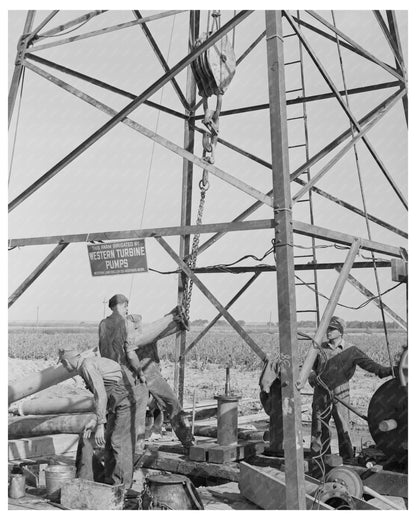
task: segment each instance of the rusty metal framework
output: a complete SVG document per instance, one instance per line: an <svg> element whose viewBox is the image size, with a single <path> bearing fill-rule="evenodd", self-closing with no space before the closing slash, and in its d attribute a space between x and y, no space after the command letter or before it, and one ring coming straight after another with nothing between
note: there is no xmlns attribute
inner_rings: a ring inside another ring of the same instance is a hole
<svg viewBox="0 0 416 520"><path fill-rule="evenodd" d="M317 187L316 183L329 171L360 141L364 144L401 205L407 209L407 200L370 140L368 133L399 100L403 105L407 123L407 72L394 11L374 11L374 15L392 53L394 67L380 60L316 12L265 11L265 29L237 59L237 67L265 37L266 42L268 85L268 103L222 111L221 117L264 110L270 113L271 162L267 161L219 137L218 143L271 170L272 190L264 193L213 164L208 163L194 153L195 134L204 132L197 124L204 117L197 112L202 102L197 102L196 85L190 66L196 58L230 32L239 30L239 26L254 11L240 11L202 43L189 49L188 54L171 68L152 35L151 21L174 15L183 11L164 11L147 17L133 10L132 21L51 41L46 38L61 33L105 12L92 11L58 26L49 28L57 11L53 11L34 29L35 11L29 11L20 40L9 95L9 126L12 116L23 71L27 69L108 115L108 121L36 180L9 203L9 212L13 210L117 125L123 124L183 158L180 226L29 238L9 238L9 248L53 244L55 248L9 297L9 308L71 242L153 237L178 265L178 304L183 302L185 286L189 278L219 312L192 344L186 346L186 332L177 335L175 385L179 398L183 399L186 355L222 315L261 359L266 359L266 354L229 312L229 308L263 272L275 270L277 281L282 389L287 509L305 509L305 498L300 399L300 389L305 382L317 352L312 347L299 374L298 365L295 270L337 269L339 276L318 327L314 343L320 343L347 280L366 296L374 297L375 302L404 328L406 322L349 274L352 268L390 267L389 257L407 260L406 250L399 246L377 242L368 237L358 237L332 229L293 220L291 208L305 196L321 197L394 233L401 238L408 238L405 231ZM160 78L138 95L39 56L39 51L135 26L140 26L164 71ZM288 106L311 103L330 98L336 99L347 117L348 127L292 172L289 167ZM275 266L231 267L224 271L217 267L190 268L186 260L190 253L190 235L215 233L198 247L200 254L228 233L247 230L273 229ZM203 169L255 200L249 207L229 222L191 224L194 166ZM375 64L391 75L392 81L339 90L307 39L311 34ZM289 38L297 38L302 53L308 56L330 91L307 96L304 89L299 97L288 99L286 87L285 41ZM294 263L293 234L349 247L344 263ZM128 116L143 103L182 120L184 125L183 148L150 130ZM197 275L209 272L252 272L254 276L223 306ZM70 77L80 79L131 100L122 110L115 110L54 75L51 71L56 70ZM357 120L345 97L384 89L390 93L380 104ZM183 107L183 113L148 99L170 81ZM189 11L189 42L195 42L200 32L201 11ZM269 219L247 220L263 204L271 208ZM385 255L388 259L356 260L360 249ZM163 237L180 236L179 252L174 251ZM182 90L175 76L187 69L186 92ZM301 177L304 173L331 157L314 176ZM299 184L299 191L292 197L290 188Z"/></svg>

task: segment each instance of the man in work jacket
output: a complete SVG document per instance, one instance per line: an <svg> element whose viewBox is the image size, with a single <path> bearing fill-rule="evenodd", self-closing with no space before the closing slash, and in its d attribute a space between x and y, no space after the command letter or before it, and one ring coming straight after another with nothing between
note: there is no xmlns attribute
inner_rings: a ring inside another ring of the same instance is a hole
<svg viewBox="0 0 416 520"><path fill-rule="evenodd" d="M89 389L94 395L96 419L87 424L78 446L76 465L77 469L77 477L89 480L94 480L93 462L93 439L89 439L92 431L96 446L104 449L104 482L111 485L123 484L126 490L131 487L133 476L133 463L136 437L134 417L135 401L131 399L131 393L124 382L122 366L112 360L98 357L82 358L76 350L71 347L67 349L59 349L59 359L63 366L69 371L81 376Z"/></svg>
<svg viewBox="0 0 416 520"><path fill-rule="evenodd" d="M143 448L145 433L145 423L146 409L149 395L144 376L133 347L134 347L130 340L133 336L134 326L131 320L127 320L128 310L128 300L123 294L115 294L109 301L109 306L113 313L99 323L99 350L102 357L110 359L118 363L123 368L123 376L127 387L131 393L130 398L135 402L134 417L136 436L136 441L139 449Z"/></svg>
<svg viewBox="0 0 416 520"><path fill-rule="evenodd" d="M341 318L333 316L328 324L327 335L328 341L321 345L320 352L316 360L309 378L309 382L314 389L312 411L311 451L313 457L331 453L330 442L329 421L332 415L337 430L339 453L344 459L351 459L354 455L350 436L349 409L332 397L337 397L349 405L350 395L349 381L353 376L357 366L382 378L393 375L390 367L385 367L375 362L355 346L347 346L344 339L345 323Z"/></svg>
<svg viewBox="0 0 416 520"><path fill-rule="evenodd" d="M187 327L186 321L180 309L177 307L170 313L150 326L147 331L142 327L141 315L128 315L128 299L123 295L118 294L112 297L108 303L113 313L99 324L99 347L101 355L115 360L133 370L142 383L146 383L148 391L152 394L161 409L168 411L173 429L185 448L189 448L193 442L193 437L185 415L176 396L167 382L161 375L157 350L157 340ZM139 440L144 439L145 429L145 410L140 401L136 416L136 429Z"/></svg>

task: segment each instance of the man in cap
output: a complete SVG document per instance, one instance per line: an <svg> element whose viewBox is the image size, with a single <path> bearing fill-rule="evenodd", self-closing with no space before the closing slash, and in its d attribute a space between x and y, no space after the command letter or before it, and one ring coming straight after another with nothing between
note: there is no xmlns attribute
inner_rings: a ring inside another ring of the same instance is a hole
<svg viewBox="0 0 416 520"><path fill-rule="evenodd" d="M345 459L353 458L354 454L350 437L349 410L335 398L340 399L349 405L350 394L349 381L353 376L357 366L382 378L393 375L390 367L385 367L375 362L355 346L347 346L344 339L345 321L334 315L330 320L327 330L327 342L322 343L319 353L309 377L309 382L314 389L312 408L311 452L314 458L331 452L330 443L329 421L332 415L337 430L339 450L339 454Z"/></svg>
<svg viewBox="0 0 416 520"><path fill-rule="evenodd" d="M77 477L89 480L94 480L93 460L94 444L99 448L104 448L104 482L111 485L123 484L126 490L131 487L133 476L133 462L136 436L134 417L135 401L131 399L128 389L123 380L123 371L118 363L110 359L98 357L90 357L84 358L72 347L59 349L59 359L61 363L68 371L81 376L94 397L96 420L92 420L85 426L84 433L80 437L77 453L76 465L77 469Z"/></svg>
<svg viewBox="0 0 416 520"><path fill-rule="evenodd" d="M171 388L161 374L159 365L160 361L157 352L157 340L184 328L188 328L186 320L181 309L176 307L162 319L154 323L150 331L144 332L141 321L141 315L128 315L128 300L124 295L118 294L109 299L109 306L113 313L99 324L99 347L101 355L117 361L122 366L128 369L130 380L137 386L137 380L142 384L147 384L146 391L150 391L161 409L168 412L174 431L183 445L187 448L193 443L193 437L185 415L179 402ZM147 398L145 405L139 395L136 413L136 431L139 441L144 440L145 430L145 417Z"/></svg>

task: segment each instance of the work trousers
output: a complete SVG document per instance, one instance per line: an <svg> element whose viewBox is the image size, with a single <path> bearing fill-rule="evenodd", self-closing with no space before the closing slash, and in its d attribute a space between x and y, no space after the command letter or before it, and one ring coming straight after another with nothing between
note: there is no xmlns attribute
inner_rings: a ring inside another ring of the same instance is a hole
<svg viewBox="0 0 416 520"><path fill-rule="evenodd" d="M339 453L343 459L349 459L353 457L353 449L350 436L349 411L345 406L335 400L331 405L331 399L327 391L319 387L315 387L314 392L312 406L312 417L311 448L312 456L331 453L329 423L331 416L334 420L338 438ZM336 387L334 394L348 404L350 400L349 391L349 384Z"/></svg>
<svg viewBox="0 0 416 520"><path fill-rule="evenodd" d="M159 407L169 415L173 430L184 447L188 447L192 444L193 438L183 410L178 400L171 387L163 377L157 363L151 361L147 363L143 363L143 368L146 379L148 389L155 399Z"/></svg>
<svg viewBox="0 0 416 520"><path fill-rule="evenodd" d="M133 463L136 440L135 421L135 406L128 398L124 398L114 409L108 412L105 433L104 464L104 474L99 459L95 452L97 448L94 435L89 439L85 439L80 435L76 459L77 477L88 480L101 481L111 485L124 484L126 490L132 486L133 472Z"/></svg>

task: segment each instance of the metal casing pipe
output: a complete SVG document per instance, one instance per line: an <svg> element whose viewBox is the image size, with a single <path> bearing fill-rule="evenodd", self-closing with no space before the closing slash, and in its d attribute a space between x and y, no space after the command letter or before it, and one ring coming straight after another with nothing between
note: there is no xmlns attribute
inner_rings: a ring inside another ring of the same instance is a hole
<svg viewBox="0 0 416 520"><path fill-rule="evenodd" d="M215 396L218 402L217 413L217 441L220 446L229 446L238 443L238 406L239 396L225 395L221 395L219 396Z"/></svg>
<svg viewBox="0 0 416 520"><path fill-rule="evenodd" d="M85 413L94 411L94 399L92 395L76 395L69 397L41 397L20 401L17 405L13 405L9 411L19 416L38 415L63 414Z"/></svg>
<svg viewBox="0 0 416 520"><path fill-rule="evenodd" d="M8 384L8 405L23 398L38 392L53 385L57 384L77 375L72 372L68 372L63 366L59 366L55 367L50 367L39 372L36 372L18 381Z"/></svg>
<svg viewBox="0 0 416 520"><path fill-rule="evenodd" d="M28 437L32 437L45 435L62 434L78 434L82 432L89 421L97 416L93 413L85 414L59 415L35 416L31 416L9 419L8 432L9 439L16 439Z"/></svg>

